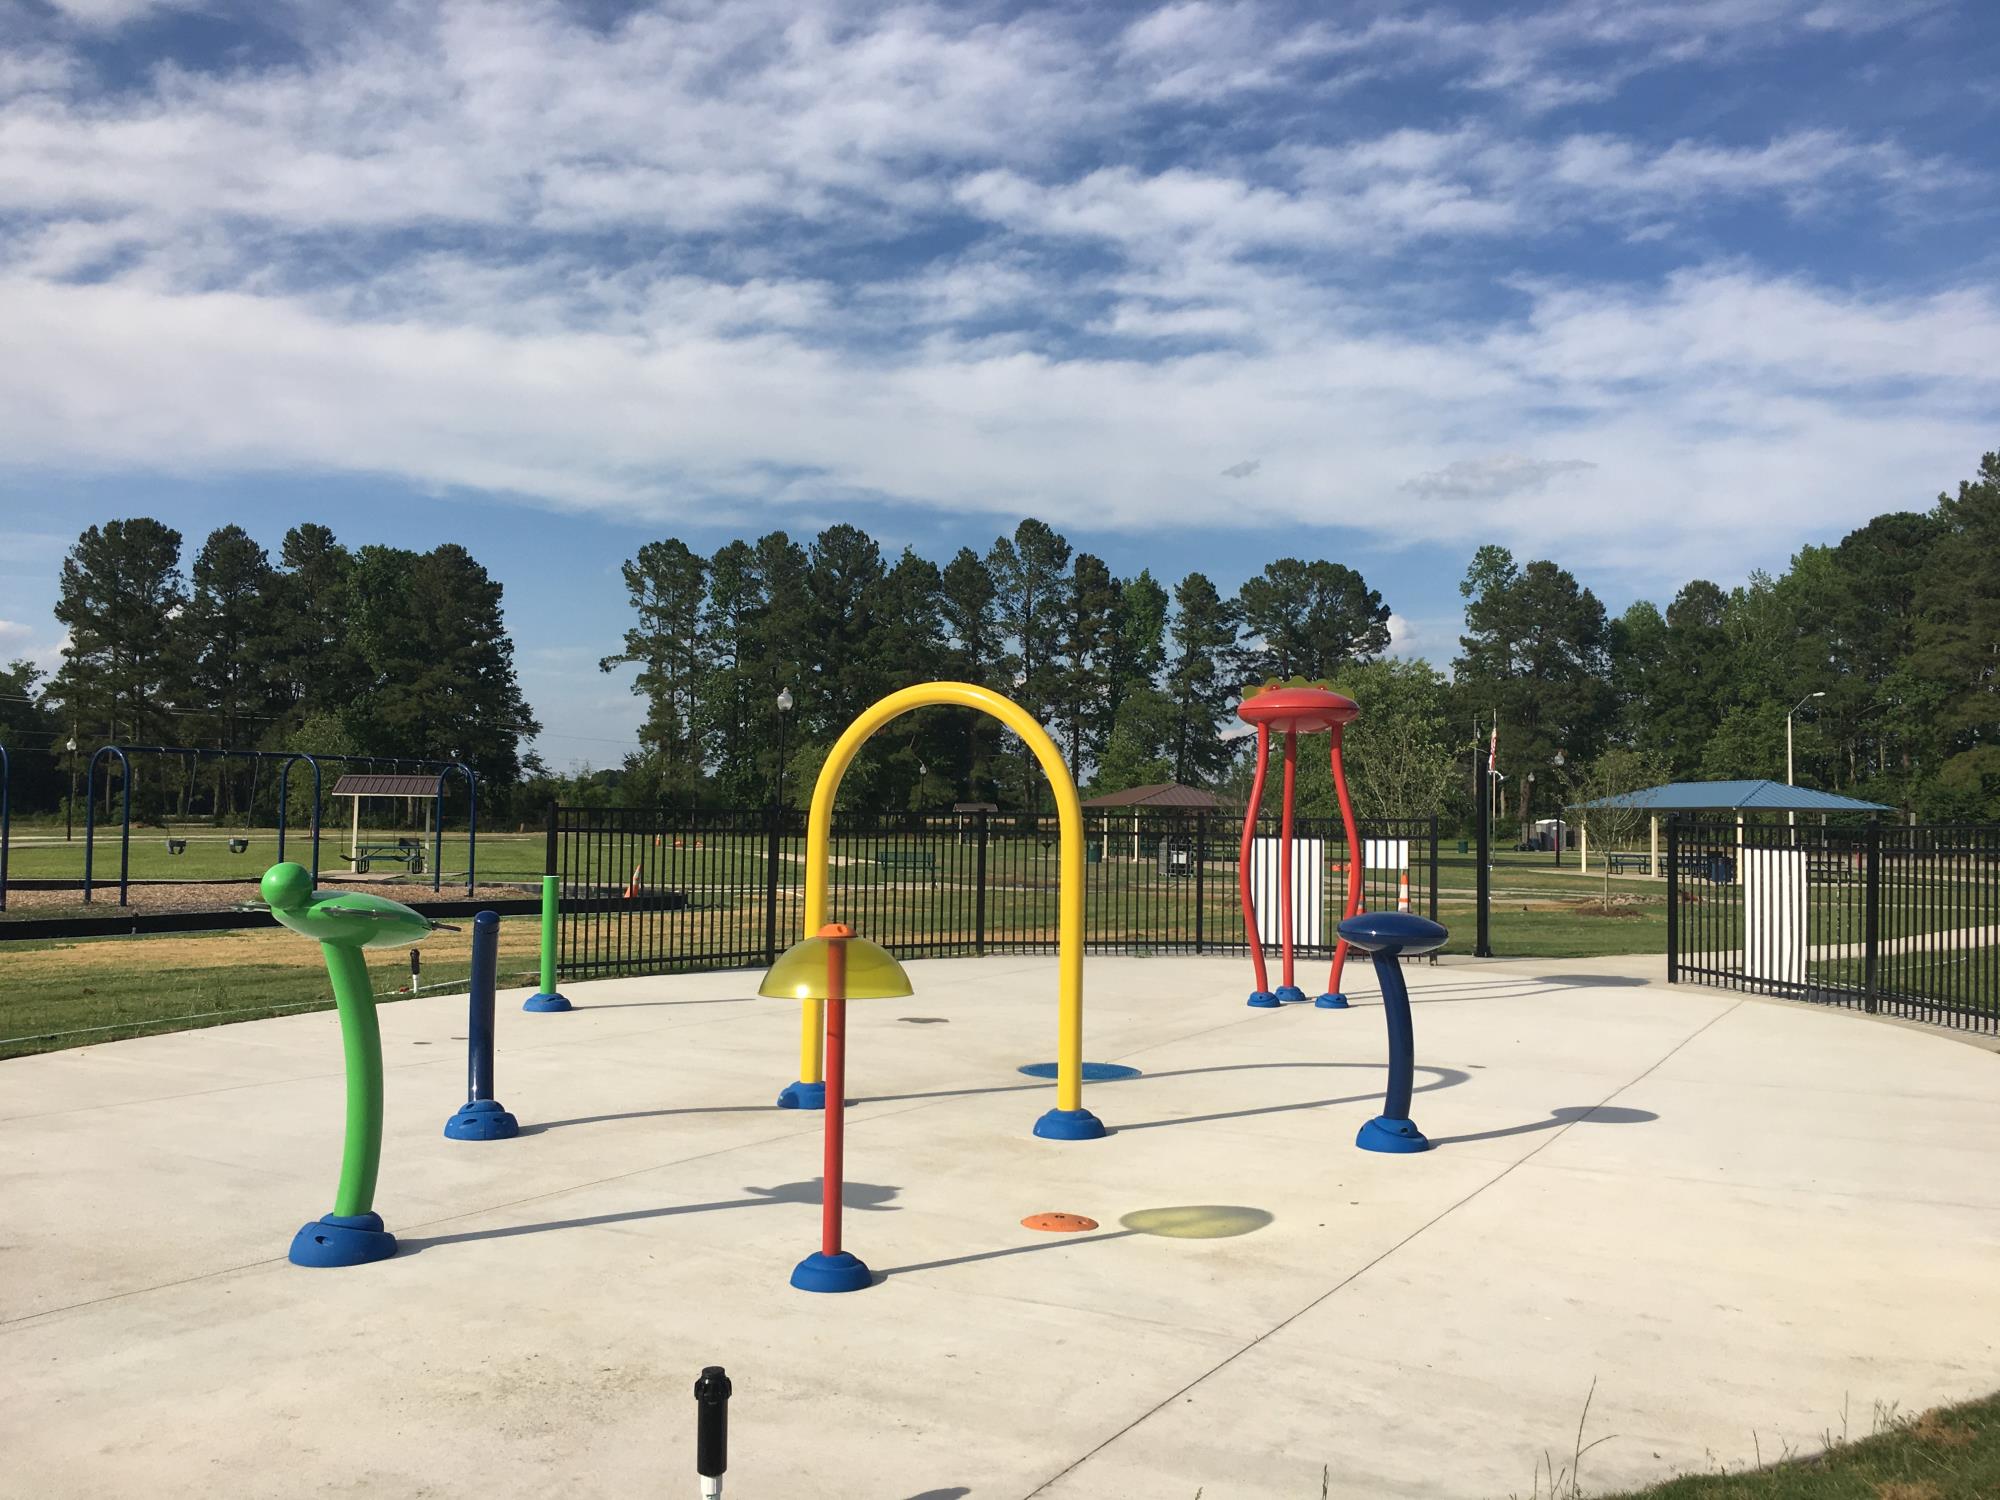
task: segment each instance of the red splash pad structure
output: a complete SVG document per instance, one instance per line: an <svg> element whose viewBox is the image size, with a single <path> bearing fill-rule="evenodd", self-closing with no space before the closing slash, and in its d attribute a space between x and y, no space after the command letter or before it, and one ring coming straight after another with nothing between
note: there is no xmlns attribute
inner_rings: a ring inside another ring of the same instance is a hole
<svg viewBox="0 0 2000 1500"><path fill-rule="evenodd" d="M1271 684L1245 693L1237 715L1257 730L1257 762L1244 825L1239 862L1239 892L1257 985L1247 1003L1261 1009L1306 998L1294 981L1292 861L1298 735L1327 731L1330 735L1331 769L1348 846L1345 917L1359 911L1362 893L1361 848L1342 763L1343 726L1360 715L1356 702L1319 684ZM1270 990L1264 950L1258 930L1251 880L1251 859L1273 734L1283 734L1283 771L1279 862L1282 984L1276 992ZM1343 1008L1347 1002L1339 987L1348 946L1344 938L1335 945L1327 992L1316 1001L1323 1008Z"/></svg>

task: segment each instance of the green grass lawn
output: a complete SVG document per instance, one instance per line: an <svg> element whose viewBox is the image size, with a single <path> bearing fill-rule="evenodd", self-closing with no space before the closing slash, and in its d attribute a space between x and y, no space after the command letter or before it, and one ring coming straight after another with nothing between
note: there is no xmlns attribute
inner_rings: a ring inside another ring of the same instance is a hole
<svg viewBox="0 0 2000 1500"><path fill-rule="evenodd" d="M1688 1476L1625 1495L1619 1500L1991 1500L2000 1494L2000 1394L1899 1422L1868 1438L1836 1445L1822 1455L1741 1473Z"/></svg>
<svg viewBox="0 0 2000 1500"><path fill-rule="evenodd" d="M209 1026L332 1006L331 994L317 944L284 930L265 929L12 943L0 948L7 983L0 990L0 1058L80 1046L131 1036ZM469 930L435 933L420 945L424 990L464 988L469 974ZM500 966L502 987L534 982L539 920L526 917L502 919ZM378 1000L393 1000L409 986L408 949L377 950L367 954Z"/></svg>
<svg viewBox="0 0 2000 1500"><path fill-rule="evenodd" d="M130 845L130 878L151 880L256 879L278 858L275 828L218 829L205 825L133 828ZM25 879L82 879L86 847L81 827L65 842L60 825L16 828L8 861L10 877ZM540 833L481 833L478 839L478 875L491 880L539 879L544 864L545 836ZM98 828L92 861L92 881L117 881L121 842L115 828ZM323 871L346 870L349 829L322 828L320 865ZM442 868L463 878L468 847L464 832L447 830L443 840ZM363 843L393 843L399 837L422 838L427 871L433 845L420 830L363 830ZM286 858L303 863L310 857L310 831L294 828L287 831ZM228 849L231 837L247 839L249 848L239 855ZM168 850L168 838L186 839L187 848L177 856ZM402 868L378 861L376 872Z"/></svg>

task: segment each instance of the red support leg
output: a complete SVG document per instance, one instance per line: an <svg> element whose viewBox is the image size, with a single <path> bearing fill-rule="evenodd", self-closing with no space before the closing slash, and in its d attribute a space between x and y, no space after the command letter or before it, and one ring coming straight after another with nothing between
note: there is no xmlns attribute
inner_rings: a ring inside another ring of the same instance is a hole
<svg viewBox="0 0 2000 1500"><path fill-rule="evenodd" d="M1256 762L1240 846L1238 875L1239 893L1247 942L1253 965L1256 987L1250 999L1252 1006L1267 1007L1277 1003L1270 995L1265 957L1258 930L1252 887L1252 853L1269 755L1269 726L1258 724L1257 730Z"/></svg>
<svg viewBox="0 0 2000 1500"><path fill-rule="evenodd" d="M1359 911L1362 900L1362 860L1363 854L1344 772L1342 757L1342 725L1332 725L1331 751L1331 768L1348 847L1347 870L1347 892L1343 913L1344 917L1351 917ZM1343 940L1337 942L1331 966L1327 997L1322 997L1322 1003L1342 995L1340 986L1348 944Z"/></svg>
<svg viewBox="0 0 2000 1500"><path fill-rule="evenodd" d="M1279 881L1281 906L1282 982L1278 993L1281 999L1303 998L1295 983L1295 963L1293 865L1297 735L1295 730L1287 728L1284 739Z"/></svg>

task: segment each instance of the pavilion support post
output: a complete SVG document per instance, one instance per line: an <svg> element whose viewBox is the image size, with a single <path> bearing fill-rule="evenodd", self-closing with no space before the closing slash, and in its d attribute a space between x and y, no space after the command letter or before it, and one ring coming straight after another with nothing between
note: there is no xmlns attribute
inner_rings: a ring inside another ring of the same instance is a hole
<svg viewBox="0 0 2000 1500"><path fill-rule="evenodd" d="M1660 861L1660 827L1658 814L1656 813L1650 816L1649 872L1656 877L1663 877L1664 873Z"/></svg>
<svg viewBox="0 0 2000 1500"><path fill-rule="evenodd" d="M1587 822L1578 824L1579 842L1579 866L1582 873L1588 875L1588 827Z"/></svg>

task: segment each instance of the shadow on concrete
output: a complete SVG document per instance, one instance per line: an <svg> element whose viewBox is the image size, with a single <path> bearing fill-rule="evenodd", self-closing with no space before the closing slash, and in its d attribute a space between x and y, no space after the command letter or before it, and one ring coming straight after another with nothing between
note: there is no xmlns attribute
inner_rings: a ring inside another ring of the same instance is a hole
<svg viewBox="0 0 2000 1500"><path fill-rule="evenodd" d="M558 1230L594 1227L699 1213L737 1209L774 1204L821 1204L823 1191L821 1178L783 1184L773 1189L745 1187L746 1197L705 1203L677 1205L431 1236L398 1237L397 1257L439 1246L519 1236ZM893 1212L898 1209L890 1202L901 1190L894 1186L849 1182L843 1185L842 1204L848 1210Z"/></svg>
<svg viewBox="0 0 2000 1500"><path fill-rule="evenodd" d="M962 1500L973 1493L970 1488L962 1486L930 1489L908 1497L907 1500Z"/></svg>
<svg viewBox="0 0 2000 1500"><path fill-rule="evenodd" d="M1534 981L1541 984L1576 987L1644 987L1652 982L1643 977L1585 974L1561 974L1563 975L1539 976Z"/></svg>
<svg viewBox="0 0 2000 1500"><path fill-rule="evenodd" d="M884 1269L875 1273L875 1285L893 1276L1087 1244L1101 1243L1144 1235L1177 1239L1208 1239L1233 1238L1254 1232L1273 1222L1274 1216L1266 1210L1238 1205L1187 1205L1136 1211L1122 1216L1119 1229L1096 1234L1061 1234L1031 1243Z"/></svg>
<svg viewBox="0 0 2000 1500"><path fill-rule="evenodd" d="M524 1137L559 1128L616 1121L703 1114L772 1113L775 1107L762 1105L676 1107L621 1112L522 1124L518 1133ZM1243 1071L1302 1068L1337 1068L1381 1072L1384 1066L1375 1063L1298 1061L1223 1065L1153 1072L1126 1079L1112 1079L1092 1084L1093 1090L1144 1081ZM1380 1091L1363 1094L1261 1106L1234 1111L1117 1125L1111 1132L1216 1121L1364 1102ZM850 1107L866 1104L909 1102L1020 1092L1046 1092L1047 1082L1034 1082L887 1095L859 1096L847 1100ZM1419 1065L1416 1072L1434 1075L1433 1081L1418 1084L1414 1092L1427 1092L1467 1082L1470 1074L1456 1069ZM818 1119L817 1113L798 1117Z"/></svg>
<svg viewBox="0 0 2000 1500"><path fill-rule="evenodd" d="M1187 1124L1205 1123L1361 1103L1380 1097L1380 1089L1362 1094L1258 1106L1237 1110L1121 1124L1109 1128L1109 1134ZM1239 1068L1299 1067L1360 1069L1378 1073L1387 1071L1382 1065L1373 1063L1301 1062L1287 1063L1229 1065L1217 1068L1179 1070L1185 1074L1229 1071ZM1415 1085L1413 1093L1424 1093L1469 1082L1469 1074L1460 1070L1418 1064L1416 1073L1433 1075L1432 1080ZM1178 1076L1174 1073L1163 1072L1146 1075L1154 1079Z"/></svg>
<svg viewBox="0 0 2000 1500"><path fill-rule="evenodd" d="M1300 1061L1230 1064L1149 1072L1129 1078L1109 1079L1091 1085L1095 1090L1150 1081L1233 1072L1301 1068L1357 1068L1384 1072L1383 1065L1370 1063ZM1045 1082L993 1085L904 1094L850 1097L849 1105L919 1101L1028 1091L1045 1092L1049 1085ZM1418 1092L1445 1087L1467 1081L1467 1075L1456 1070L1420 1066L1418 1071L1439 1074L1440 1081L1419 1086ZM1341 1101L1328 1100L1272 1108L1301 1109ZM1223 1118L1228 1116L1189 1117L1193 1120ZM1184 1123L1180 1121L1161 1121L1156 1124ZM1260 1109L1249 1113L1268 1112Z"/></svg>
<svg viewBox="0 0 2000 1500"><path fill-rule="evenodd" d="M732 1106L695 1106L621 1112L521 1124L518 1134L525 1137L553 1129L631 1119L644 1119L701 1114L749 1113L766 1114L773 1107L762 1105L736 1105Z"/></svg>
<svg viewBox="0 0 2000 1500"><path fill-rule="evenodd" d="M586 1001L576 1004L575 1009L580 1012L627 1008L652 1008L680 1006L743 1003L749 1003L756 997L740 996L617 1002L604 1002Z"/></svg>
<svg viewBox="0 0 2000 1500"><path fill-rule="evenodd" d="M1593 1107L1566 1106L1553 1109L1548 1119L1481 1132L1429 1138L1433 1149L1455 1144L1495 1139L1553 1129L1580 1122L1599 1124L1649 1123L1657 1120L1660 1116L1647 1110L1605 1105Z"/></svg>

